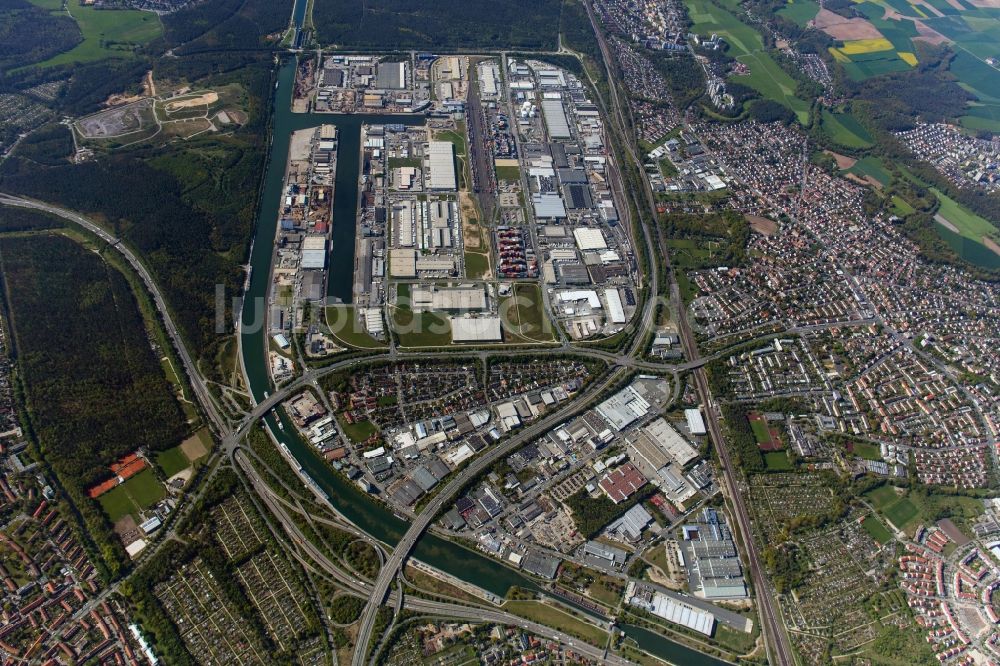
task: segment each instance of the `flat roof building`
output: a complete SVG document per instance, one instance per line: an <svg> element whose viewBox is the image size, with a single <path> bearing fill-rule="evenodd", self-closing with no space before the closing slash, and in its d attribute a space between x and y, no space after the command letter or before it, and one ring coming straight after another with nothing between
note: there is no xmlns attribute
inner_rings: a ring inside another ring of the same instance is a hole
<svg viewBox="0 0 1000 666"><path fill-rule="evenodd" d="M581 227L573 230L574 237L576 241L578 248L583 251L596 250L605 250L608 246L602 231L598 228L586 227Z"/></svg>
<svg viewBox="0 0 1000 666"><path fill-rule="evenodd" d="M547 130L550 138L555 139L566 139L571 138L570 128L567 120L563 104L560 99L544 99L541 103L541 105Z"/></svg>
<svg viewBox="0 0 1000 666"><path fill-rule="evenodd" d="M406 62L392 62L390 63L379 63L377 70L376 84L376 88L381 89L402 89L406 87Z"/></svg>
<svg viewBox="0 0 1000 666"><path fill-rule="evenodd" d="M651 406L633 387L629 386L599 404L595 410L616 430L620 431L629 425L647 414Z"/></svg>
<svg viewBox="0 0 1000 666"><path fill-rule="evenodd" d="M611 288L604 291L605 299L607 302L607 312L608 320L613 324L624 324L626 320L625 314L620 294L617 288Z"/></svg>
<svg viewBox="0 0 1000 666"><path fill-rule="evenodd" d="M650 441L660 448L675 461L682 466L698 457L698 453L664 418L659 418L643 428L640 436L648 437Z"/></svg>
<svg viewBox="0 0 1000 666"><path fill-rule="evenodd" d="M454 145L447 141L430 141L426 146L424 155L427 173L425 181L428 190L443 191L457 191L457 184L454 155Z"/></svg>
<svg viewBox="0 0 1000 666"><path fill-rule="evenodd" d="M705 435L707 431L700 409L694 408L685 409L685 415L689 431L693 435Z"/></svg>
<svg viewBox="0 0 1000 666"><path fill-rule="evenodd" d="M452 330L452 341L456 343L474 343L497 342L502 341L502 333L500 317L490 317L468 318L451 317L450 322Z"/></svg>

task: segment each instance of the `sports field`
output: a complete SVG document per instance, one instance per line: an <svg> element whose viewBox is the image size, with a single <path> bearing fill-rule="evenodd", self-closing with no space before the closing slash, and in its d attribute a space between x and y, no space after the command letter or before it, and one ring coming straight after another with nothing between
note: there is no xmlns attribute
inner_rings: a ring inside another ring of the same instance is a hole
<svg viewBox="0 0 1000 666"><path fill-rule="evenodd" d="M179 445L159 453L156 458L157 464L168 479L183 470L189 467L190 463Z"/></svg>
<svg viewBox="0 0 1000 666"><path fill-rule="evenodd" d="M880 544L884 544L892 539L892 535L884 525L873 515L870 515L862 521L862 528Z"/></svg>
<svg viewBox="0 0 1000 666"><path fill-rule="evenodd" d="M98 500L107 515L112 522L117 522L120 518L130 514L138 521L140 512L152 506L161 500L165 495L165 490L151 469L147 468L111 490L101 495Z"/></svg>
<svg viewBox="0 0 1000 666"><path fill-rule="evenodd" d="M767 470L774 471L787 471L793 469L785 451L773 451L764 454L764 461Z"/></svg>
<svg viewBox="0 0 1000 666"><path fill-rule="evenodd" d="M39 64L41 67L61 64L91 62L111 57L130 57L134 48L138 46L144 46L162 34L162 26L158 15L152 12L133 10L101 10L91 6L83 6L80 0L67 0L67 11L76 21L83 36L83 41L72 49ZM46 0L39 0L35 3L42 7L51 8L53 3Z"/></svg>
<svg viewBox="0 0 1000 666"><path fill-rule="evenodd" d="M870 500L877 509L882 509L896 501L899 497L894 487L888 484L885 484L865 493L865 497Z"/></svg>
<svg viewBox="0 0 1000 666"><path fill-rule="evenodd" d="M904 529L919 515L919 511L915 505L907 498L903 498L885 509L885 515L897 528Z"/></svg>

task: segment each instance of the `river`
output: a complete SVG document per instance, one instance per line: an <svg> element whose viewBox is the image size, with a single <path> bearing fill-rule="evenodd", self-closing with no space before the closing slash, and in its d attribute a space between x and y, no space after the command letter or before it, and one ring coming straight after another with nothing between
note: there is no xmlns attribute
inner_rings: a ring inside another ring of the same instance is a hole
<svg viewBox="0 0 1000 666"><path fill-rule="evenodd" d="M241 336L242 361L254 401L259 403L271 389L267 366L266 329L263 325L278 215L292 132L326 123L338 126L339 139L328 292L329 296L349 302L352 292L360 152L360 126L366 122L404 122L412 125L423 121L422 117L292 113L290 104L296 61L286 58L279 67L272 122L272 140L250 260L252 268L251 279L243 301ZM276 417L270 413L264 419L270 430L288 449L304 470L328 496L338 511L354 524L378 540L394 546L405 532L407 524L327 465L308 444L295 434L294 424L281 412L284 429L277 428ZM518 572L486 556L431 534L425 534L416 545L414 556L423 562L502 597L513 585L536 590L536 583ZM648 632L628 630L628 635L636 640L642 648L673 663L695 666L718 666L724 663ZM301 22L303 13L295 9L296 22Z"/></svg>

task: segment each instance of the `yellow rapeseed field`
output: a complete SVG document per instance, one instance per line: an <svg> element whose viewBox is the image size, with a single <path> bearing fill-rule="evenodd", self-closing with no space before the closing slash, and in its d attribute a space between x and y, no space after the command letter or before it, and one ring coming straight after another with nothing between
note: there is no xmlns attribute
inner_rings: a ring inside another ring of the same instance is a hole
<svg viewBox="0 0 1000 666"><path fill-rule="evenodd" d="M863 39L846 41L843 46L839 49L842 53L849 56L890 50L894 50L892 43L888 40L884 38L876 38L872 39Z"/></svg>

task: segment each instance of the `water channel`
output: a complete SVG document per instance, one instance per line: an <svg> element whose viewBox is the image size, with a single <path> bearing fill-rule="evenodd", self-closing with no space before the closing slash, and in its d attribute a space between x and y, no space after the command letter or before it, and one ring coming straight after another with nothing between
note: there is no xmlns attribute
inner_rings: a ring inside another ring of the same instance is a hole
<svg viewBox="0 0 1000 666"><path fill-rule="evenodd" d="M254 400L259 403L271 389L267 366L267 342L264 321L271 269L273 247L292 132L326 123L337 125L339 134L338 157L332 227L332 253L329 260L328 296L349 302L352 292L360 152L360 127L365 122L418 124L423 117L291 113L290 103L295 71L295 60L286 58L279 66L272 121L272 141L250 261L252 271L243 306L241 336L242 361ZM278 429L275 415L270 414L264 419L270 430L286 446L302 468L328 496L330 501L342 515L376 539L394 546L406 531L407 524L382 505L374 501L344 477L334 472L305 441L296 435L293 423L281 413L285 429ZM414 556L423 562L502 597L513 586L537 590L535 582L501 563L452 542L426 533L415 546ZM719 666L725 663L646 631L629 628L625 632L644 649L673 663L695 666ZM295 20L301 25L302 14L297 7L307 0L297 0Z"/></svg>

